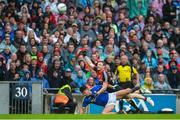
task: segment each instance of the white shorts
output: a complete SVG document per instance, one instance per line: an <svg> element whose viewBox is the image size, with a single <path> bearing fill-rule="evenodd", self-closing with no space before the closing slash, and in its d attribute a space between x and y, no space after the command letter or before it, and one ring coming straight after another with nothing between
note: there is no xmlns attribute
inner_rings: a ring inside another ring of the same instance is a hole
<svg viewBox="0 0 180 120"><path fill-rule="evenodd" d="M107 104L106 105L106 106L111 105L116 105L116 92L112 92L114 93L109 93L108 95L109 99Z"/></svg>

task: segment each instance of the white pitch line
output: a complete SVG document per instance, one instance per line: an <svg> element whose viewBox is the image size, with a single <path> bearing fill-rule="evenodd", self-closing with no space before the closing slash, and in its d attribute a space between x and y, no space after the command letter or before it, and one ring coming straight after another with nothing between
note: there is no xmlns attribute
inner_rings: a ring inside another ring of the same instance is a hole
<svg viewBox="0 0 180 120"><path fill-rule="evenodd" d="M83 119L64 119L58 118L56 119L63 120L180 120L180 119L124 119L126 118L122 119L121 118L119 119L85 119L87 118ZM54 119L12 119L15 120L56 120ZM8 120L6 119L0 119L1 120Z"/></svg>

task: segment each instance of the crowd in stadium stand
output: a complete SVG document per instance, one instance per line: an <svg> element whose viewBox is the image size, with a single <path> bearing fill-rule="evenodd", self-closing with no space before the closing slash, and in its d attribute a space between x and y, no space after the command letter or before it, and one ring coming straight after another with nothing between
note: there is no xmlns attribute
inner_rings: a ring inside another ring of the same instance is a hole
<svg viewBox="0 0 180 120"><path fill-rule="evenodd" d="M88 87L93 77L95 82L102 83L105 81L109 83L109 89L113 89L120 83L130 81L134 84L140 84L142 88L150 91L154 89L163 90L180 89L180 31L177 10L180 0L5 0L0 2L0 81L43 81L43 88L59 88L67 84L74 82L78 87L72 92L80 93L79 88L85 85ZM59 3L65 3L67 8L66 12L55 13L53 10ZM123 67L126 65L131 66L125 70ZM126 75L128 72L131 77ZM125 61L125 65L121 63ZM121 74L121 67L123 70Z"/></svg>

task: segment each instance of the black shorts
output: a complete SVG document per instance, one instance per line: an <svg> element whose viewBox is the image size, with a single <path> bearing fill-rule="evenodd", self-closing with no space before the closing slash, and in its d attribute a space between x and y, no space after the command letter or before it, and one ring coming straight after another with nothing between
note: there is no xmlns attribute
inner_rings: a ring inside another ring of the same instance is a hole
<svg viewBox="0 0 180 120"><path fill-rule="evenodd" d="M129 88L133 88L134 86L132 82L130 81L126 82L121 82L120 81L119 86L124 89Z"/></svg>

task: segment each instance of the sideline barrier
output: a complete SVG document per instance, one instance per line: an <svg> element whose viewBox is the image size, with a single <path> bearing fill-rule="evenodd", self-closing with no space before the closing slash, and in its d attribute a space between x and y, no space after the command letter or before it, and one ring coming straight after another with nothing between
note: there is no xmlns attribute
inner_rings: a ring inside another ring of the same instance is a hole
<svg viewBox="0 0 180 120"><path fill-rule="evenodd" d="M52 96L56 95L52 93L44 93L43 95L43 91L55 90L55 94L58 89L56 88L44 90L42 88L42 83L40 82L30 82L8 81L0 81L0 108L4 108L0 110L0 114L40 114L44 113L47 114L51 113L50 109L51 105L51 96ZM175 94L149 94L155 102L155 107L153 108L147 103L140 102L136 101L139 106L146 110L148 109L149 111L156 112L162 108L167 107L173 109L174 112L179 113L180 113L180 97L179 90L173 90L173 93L177 93ZM73 94L74 97L78 105L77 105L76 109L75 114L79 114L79 108L80 108L82 104L83 96L80 94ZM96 106L92 104L90 105L89 106L89 113L93 113L94 114L96 110L98 112L95 113L101 113L101 109L97 106ZM125 107L126 107L127 110L129 108L128 103Z"/></svg>
<svg viewBox="0 0 180 120"><path fill-rule="evenodd" d="M149 94L144 96L151 97L154 102L154 107L152 106L148 103L143 100L134 99L134 101L138 107L139 108L143 111L150 113L158 113L164 109L169 110L173 110L173 113L176 113L176 95L174 94ZM89 113L92 114L100 114L102 111L103 109L104 108L93 104L90 105L90 109ZM125 111L134 110L134 109L125 99L124 102L125 100L123 107L123 108ZM119 103L117 100L116 105L118 107L119 107ZM117 110L118 108L115 109L118 111L120 110Z"/></svg>
<svg viewBox="0 0 180 120"><path fill-rule="evenodd" d="M138 100L136 99L135 101L139 108L140 107L142 110L147 111L153 113L157 113L164 108L168 108L173 110L175 114L176 113L180 113L180 95L170 94L149 94L145 96L153 97L152 98L154 101L155 105L153 108L149 103L142 101L144 100ZM54 96L54 94L46 94L44 95L45 101L44 107L45 105L44 113L47 114L51 113L50 109L51 105L51 101L50 100L51 96ZM103 107L98 106L93 104L90 104L88 113L93 114L100 114L102 111ZM78 104L76 109L75 114L79 114L79 110L82 104L83 96L78 94L73 94L74 98L75 96L76 101ZM133 109L127 102L125 102L124 109L126 110ZM118 105L118 102L117 103Z"/></svg>
<svg viewBox="0 0 180 120"><path fill-rule="evenodd" d="M43 112L43 95L42 82L32 82L26 81L28 82L22 81L0 81L0 109L0 114L42 114Z"/></svg>
<svg viewBox="0 0 180 120"><path fill-rule="evenodd" d="M154 113L156 113L160 111L161 109L166 108L171 108L174 112L175 113L180 113L180 90L178 89L175 89L171 90L154 90L152 91L154 94L147 94L147 96L151 96L155 103L155 106L153 107L148 104L150 103L145 102L142 100L140 100L140 101L136 99L135 101L142 110L147 111ZM50 93L46 94L44 94L44 101L45 99L44 106L44 113L47 114L51 113L50 108L51 107L50 102L51 102L50 99L54 94ZM103 107L98 106L93 104L90 104L89 107L89 111L87 111L91 114L94 114L101 113ZM76 109L75 114L78 114L79 112L79 110L82 104L83 96L79 94L73 94L73 97L74 95L76 101L78 104ZM127 110L131 108L131 107L126 101L125 108ZM48 89L49 92L49 90L53 91L52 90L56 93L57 90L58 92L58 88L50 88L52 89ZM162 94L155 94L156 93L164 93ZM173 94L166 94L168 93L175 93ZM118 105L118 102L117 103Z"/></svg>

